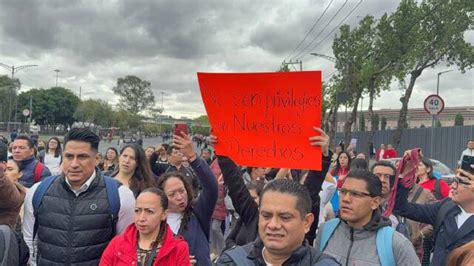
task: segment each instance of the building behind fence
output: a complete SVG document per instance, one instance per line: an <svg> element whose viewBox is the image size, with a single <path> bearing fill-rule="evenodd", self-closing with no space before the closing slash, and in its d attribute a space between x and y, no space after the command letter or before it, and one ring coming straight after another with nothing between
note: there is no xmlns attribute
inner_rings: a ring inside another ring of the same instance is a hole
<svg viewBox="0 0 474 266"><path fill-rule="evenodd" d="M400 144L397 150L400 157L402 156L404 151L413 148L417 147L421 148L425 156L431 158L436 159L442 162L452 169L456 168L459 159L462 151L466 149L466 144L469 139L474 139L474 126L469 126L444 127L436 128L427 128L405 129L403 133ZM352 138L357 140L357 152L362 152L369 155L369 144L368 140L370 132L352 132ZM379 147L382 143L386 145L391 143L395 130L384 130L382 131L376 131L373 140L375 149ZM344 139L344 133L339 131L336 135L336 143Z"/></svg>

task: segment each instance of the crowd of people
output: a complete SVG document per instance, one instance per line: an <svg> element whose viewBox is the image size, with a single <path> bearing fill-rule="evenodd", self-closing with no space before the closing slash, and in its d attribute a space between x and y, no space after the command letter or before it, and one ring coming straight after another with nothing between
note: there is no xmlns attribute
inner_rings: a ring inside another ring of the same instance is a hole
<svg viewBox="0 0 474 266"><path fill-rule="evenodd" d="M237 165L230 157L214 154L212 147L219 142L219 136L194 137L184 134L173 135L169 144L163 143L144 148L136 143L125 143L120 149L108 148L101 159L98 151L101 138L89 129L73 128L62 138L52 137L45 143L17 134L10 144L0 142L0 265L364 265L474 265L474 177L473 164L474 140L469 140L461 156L461 166L452 180L440 180L434 174L433 163L417 148L406 151L396 163L384 159L399 157L392 145L382 146L372 157L357 153L351 144L345 149L341 144L330 150L330 139L322 129L314 128L314 136L307 141L316 149L321 149L322 170L309 170Z"/></svg>

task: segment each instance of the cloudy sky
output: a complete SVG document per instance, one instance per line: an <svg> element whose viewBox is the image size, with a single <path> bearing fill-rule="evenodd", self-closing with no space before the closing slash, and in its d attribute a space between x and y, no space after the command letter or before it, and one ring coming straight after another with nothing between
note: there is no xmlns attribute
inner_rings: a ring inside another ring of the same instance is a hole
<svg viewBox="0 0 474 266"><path fill-rule="evenodd" d="M78 94L81 86L83 99L100 98L116 105L117 99L111 91L118 78L132 74L151 82L157 104L160 105L162 92L164 96L165 115L195 117L205 113L198 87L196 72L260 72L277 70L284 59L302 59L304 70L323 70L323 79L334 72L334 65L329 61L311 56L310 52L332 55L332 39L340 23L356 25L361 18L369 14L378 18L385 12L392 13L400 1L390 0L365 0L361 3L357 0L300 0L296 1L280 0L238 0L205 0L201 1L181 0L96 0L71 1L55 0L0 0L0 62L9 65L35 64L39 66L23 70L16 75L23 83L22 90L38 87L48 88L55 85L56 77L55 69L60 69L58 85L66 87ZM462 74L454 67L440 66L424 72L417 82L410 104L410 108L421 107L426 96L436 92L436 72L451 69L455 71L441 75L440 92L447 106L473 106L474 90L474 70ZM395 83L391 91L383 93L375 104L377 108L399 108L401 92ZM321 16L313 31L293 54L294 49ZM465 35L467 40L474 44L474 33L470 32ZM0 68L0 74L10 74L7 70ZM363 103L366 110L368 100Z"/></svg>

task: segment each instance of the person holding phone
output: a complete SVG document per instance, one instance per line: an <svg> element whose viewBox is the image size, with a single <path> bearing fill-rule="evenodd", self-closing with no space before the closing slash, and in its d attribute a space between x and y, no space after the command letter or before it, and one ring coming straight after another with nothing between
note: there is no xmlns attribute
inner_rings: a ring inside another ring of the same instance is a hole
<svg viewBox="0 0 474 266"><path fill-rule="evenodd" d="M166 193L169 201L169 210L167 222L174 234L182 235L189 245L190 255L190 260L198 266L203 265L211 265L210 254L209 239L212 215L218 198L218 187L217 180L210 167L203 159L198 156L195 150L190 136L183 134L174 136L172 146L176 151L189 158L190 164L202 184L202 191L195 199L193 196L193 191L190 184L182 172L174 171L170 171L161 176L158 181L158 187Z"/></svg>
<svg viewBox="0 0 474 266"><path fill-rule="evenodd" d="M434 226L433 235L435 240L431 265L446 265L447 257L449 252L465 243L474 240L474 179L472 175L464 177L459 175L454 178L454 182L451 185L451 197L432 203L422 204L412 203L407 200L409 190L408 186L413 183L416 176L416 169L420 161L422 155L418 148L417 149L406 152L402 160L402 165L399 170L399 177L401 178L398 183L394 209L394 213L412 220L432 225Z"/></svg>

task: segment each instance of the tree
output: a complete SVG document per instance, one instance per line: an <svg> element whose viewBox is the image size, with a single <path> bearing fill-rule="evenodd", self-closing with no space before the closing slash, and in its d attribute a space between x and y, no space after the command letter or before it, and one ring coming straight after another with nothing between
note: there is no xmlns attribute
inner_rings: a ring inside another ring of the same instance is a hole
<svg viewBox="0 0 474 266"><path fill-rule="evenodd" d="M206 125L208 125L209 124L208 117L207 115L202 115L194 119L193 120L193 121Z"/></svg>
<svg viewBox="0 0 474 266"><path fill-rule="evenodd" d="M104 127L108 128L114 125L114 118L115 114L111 106L107 102L100 100L89 99L81 103L76 109L74 113L74 118L78 121L90 123Z"/></svg>
<svg viewBox="0 0 474 266"><path fill-rule="evenodd" d="M441 121L439 120L437 120L436 123L436 127L442 127Z"/></svg>
<svg viewBox="0 0 474 266"><path fill-rule="evenodd" d="M365 119L364 114L365 113L361 112L359 118L359 131L365 131Z"/></svg>
<svg viewBox="0 0 474 266"><path fill-rule="evenodd" d="M358 27L351 30L347 24L340 27L340 35L335 37L332 47L336 60L335 68L342 74L342 81L345 85L345 90L349 95L347 105L353 108L344 126L345 138L344 136L345 143L349 143L351 139L351 132L353 124L356 121L358 105L365 88L367 87L368 79L368 71L373 68L372 64L366 60L368 54L373 53L373 44L374 36L376 31L373 17L367 16L359 23Z"/></svg>
<svg viewBox="0 0 474 266"><path fill-rule="evenodd" d="M371 121L371 131L378 131L379 129L379 123L380 119L378 114L374 114L374 115Z"/></svg>
<svg viewBox="0 0 474 266"><path fill-rule="evenodd" d="M14 114L15 107L14 105L17 99L17 95L16 91L21 85L18 79L13 80L5 74L0 77L0 121L3 122L11 121Z"/></svg>
<svg viewBox="0 0 474 266"><path fill-rule="evenodd" d="M72 125L75 120L73 115L76 108L79 105L80 101L79 97L66 88L60 87L55 87L48 89L32 89L26 92L22 92L19 96L18 101L18 110L30 109L30 98L32 102L32 119L41 125L51 126L54 132L57 125L62 125L66 128L71 125Z"/></svg>
<svg viewBox="0 0 474 266"><path fill-rule="evenodd" d="M461 113L457 113L455 117L454 127L455 126L463 126L464 124L464 119Z"/></svg>
<svg viewBox="0 0 474 266"><path fill-rule="evenodd" d="M386 130L387 121L386 117L383 116L381 119L380 123L381 125L381 130Z"/></svg>
<svg viewBox="0 0 474 266"><path fill-rule="evenodd" d="M120 97L120 102L119 104L120 108L125 110L134 115L137 115L141 111L145 110L153 106L154 101L154 97L153 93L151 89L151 84L149 81L143 80L135 76L130 75L123 78L118 78L116 86L113 88L113 92Z"/></svg>
<svg viewBox="0 0 474 266"><path fill-rule="evenodd" d="M391 18L391 31L394 37L392 39L396 47L395 51L399 54L399 70L397 77L405 88L404 94L400 99L402 106L392 142L396 148L399 144L406 124L408 105L415 83L425 69L433 67L443 62L449 65L457 65L462 72L472 67L474 60L474 47L464 39L464 33L472 27L472 1L455 0L451 1L435 0L423 0L419 4L414 0L403 0ZM405 87L405 79L409 75L409 82Z"/></svg>
<svg viewBox="0 0 474 266"><path fill-rule="evenodd" d="M420 126L420 128L426 128L426 126L422 123Z"/></svg>
<svg viewBox="0 0 474 266"><path fill-rule="evenodd" d="M142 117L137 114L133 114L125 110L121 109L116 112L114 112L114 114L113 125L120 128L124 130L135 129L139 129L142 125Z"/></svg>

